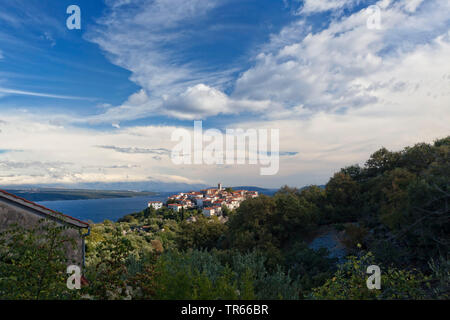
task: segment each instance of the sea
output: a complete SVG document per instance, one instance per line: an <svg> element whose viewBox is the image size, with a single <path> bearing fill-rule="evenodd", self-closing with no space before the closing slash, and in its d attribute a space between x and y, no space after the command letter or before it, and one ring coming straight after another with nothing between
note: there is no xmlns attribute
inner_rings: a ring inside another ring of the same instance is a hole
<svg viewBox="0 0 450 320"><path fill-rule="evenodd" d="M36 202L37 203L48 208L87 222L99 223L105 220L116 221L120 218L128 214L139 212L147 208L147 203L150 201L161 201L165 202L171 193L162 193L154 196L144 196L125 198L110 198L100 199L78 200L45 201Z"/></svg>

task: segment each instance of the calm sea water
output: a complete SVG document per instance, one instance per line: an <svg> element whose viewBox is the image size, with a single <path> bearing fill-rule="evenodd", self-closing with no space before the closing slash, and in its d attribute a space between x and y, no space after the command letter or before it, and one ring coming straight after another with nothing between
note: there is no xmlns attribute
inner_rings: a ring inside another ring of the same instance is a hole
<svg viewBox="0 0 450 320"><path fill-rule="evenodd" d="M52 201L42 201L37 203L51 209L71 216L84 221L90 220L96 223L102 222L107 219L112 221L116 221L120 218L128 214L142 211L146 208L149 201L166 201L169 194L161 194L156 196L150 196L127 198L96 199L88 200L74 200Z"/></svg>

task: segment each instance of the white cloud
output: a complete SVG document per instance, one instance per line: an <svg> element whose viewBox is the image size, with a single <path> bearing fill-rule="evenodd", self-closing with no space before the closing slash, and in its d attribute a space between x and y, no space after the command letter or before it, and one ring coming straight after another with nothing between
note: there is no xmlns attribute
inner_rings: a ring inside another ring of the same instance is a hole
<svg viewBox="0 0 450 320"><path fill-rule="evenodd" d="M245 112L260 112L266 110L270 107L277 107L268 100L256 102L247 100L236 100L232 99L222 92L216 89L203 84L200 84L193 87L189 87L186 91L179 95L174 97L167 97L164 101L162 108L164 113L170 116L182 119L192 120L197 119L201 119L221 114L229 114Z"/></svg>
<svg viewBox="0 0 450 320"><path fill-rule="evenodd" d="M281 148L299 152L297 156L284 159L280 164L280 173L271 181L301 181L301 185L315 182L323 183L330 175L341 167L355 163L363 163L371 153L383 146L393 149L397 149L420 142L429 142L449 134L450 112L450 65L447 61L450 54L449 12L450 6L448 2L430 1L423 3L416 2L413 11L410 2L402 1L391 3L385 1L379 6L384 8L382 12L383 30L367 30L366 25L367 14L363 11L333 21L329 27L320 32L306 34L300 39L292 33L302 36L306 25L296 22L280 32L257 58L255 66L244 73L237 81L234 97L250 99L267 99L285 106L284 110L266 114L265 120L245 124L250 127L280 128Z"/></svg>
<svg viewBox="0 0 450 320"><path fill-rule="evenodd" d="M164 102L163 107L169 115L171 114L179 118L184 118L191 119L197 115L215 115L221 112L228 113L229 107L229 100L226 95L218 90L207 86L203 84L200 84L189 88L183 93L176 97L168 97Z"/></svg>
<svg viewBox="0 0 450 320"><path fill-rule="evenodd" d="M324 183L333 172L344 166L365 161L370 154L382 146L397 149L422 141L429 142L448 134L450 119L450 65L447 60L450 55L450 3L446 1L385 1L377 3L382 9L382 30L367 30L367 10L336 18L323 30L313 33L303 18L286 27L278 34L271 36L271 41L258 55L253 66L237 79L230 94L225 94L219 82L228 76L200 71L191 65L172 65L157 43L162 39L179 39L180 35L164 29L196 17L195 6L185 12L174 11L175 17L168 17L161 27L151 20L154 14L148 9L137 15L121 13L120 8L128 5L130 1L110 2L115 13L104 21L113 23L97 35L96 40L115 62L133 72L132 79L143 87L119 107L107 108L106 113L84 119L43 115L34 118L1 116L7 122L0 125L2 149L26 151L0 154L0 159L11 166L13 162L26 163L39 159L43 166L34 165L28 170L11 168L0 175L23 174L32 182L41 179L71 181L139 181L149 176L176 181L206 181L211 184L220 181L228 185L258 184L264 186L279 186L286 183L299 186L311 183ZM235 123L229 127L280 129L281 149L299 154L281 159L279 175L261 178L258 166L174 166L162 155L150 153L160 148L171 149L170 135L175 126L146 126L122 129L117 125L114 130L105 132L72 128L67 123L88 121L118 124L125 119L134 119L152 114L161 114L188 120L244 111L254 112L254 121ZM169 9L149 6L158 12L170 15ZM162 33L150 33L143 20ZM12 176L0 178L0 182L17 179ZM165 6L161 1L154 4ZM97 146L111 146L105 149Z"/></svg>
<svg viewBox="0 0 450 320"><path fill-rule="evenodd" d="M125 119L135 119L154 112L163 113L165 98L169 97L173 100L178 99L178 103L182 101L178 96L183 94L190 87L206 84L218 92L224 83L231 80L231 73L236 70L230 70L210 72L200 63L196 64L191 61L184 61L178 50L185 50L185 46L189 46L195 38L194 34L199 31L196 24L207 16L209 12L225 2L213 0L196 0L186 1L178 0L107 1L110 10L108 14L99 20L99 24L95 31L88 34L87 38L91 41L96 43L105 51L112 62L131 71L132 75L130 79L142 87L140 91L136 93L121 105L111 108L102 116L96 117L96 121L107 121Z"/></svg>
<svg viewBox="0 0 450 320"><path fill-rule="evenodd" d="M391 70L393 64L406 58L422 45L430 44L439 36L447 33L449 24L449 3L435 0L425 2L401 0L397 1L383 0L377 3L382 9L382 30L368 30L366 26L368 11L362 10L346 17L341 15L332 19L328 27L318 33L311 33L306 21L302 18L287 26L277 35L271 35L271 41L256 58L255 66L246 71L235 81L234 90L228 95L223 92L222 84L230 81L230 70L219 72L206 72L194 64L182 63L170 48L176 42L183 43L184 34L189 32L189 27L182 33L177 27L199 20L219 5L216 1L206 4L201 0L190 2L174 0L170 1L144 1L130 11L130 1L109 1L111 13L101 20L102 27L88 37L106 51L113 62L132 71L132 80L143 87L120 106L109 108L105 113L85 119L91 122L117 122L159 114L182 119L203 119L221 114L238 114L246 110L266 117L281 117L323 110L340 111L374 104L380 97L359 85L376 74L384 74L384 70ZM306 12L317 12L327 10L337 10L357 4L359 0L344 0L322 1L304 1L302 10ZM412 79L398 79L392 72L391 77L396 79L397 86ZM371 87L380 85L377 81Z"/></svg>
<svg viewBox="0 0 450 320"><path fill-rule="evenodd" d="M410 0L405 3L405 8L410 12L415 12L420 5L425 1L423 0Z"/></svg>
<svg viewBox="0 0 450 320"><path fill-rule="evenodd" d="M389 98L390 93L397 94L402 87L415 85L421 78L412 77L396 67L412 57L417 57L416 64L429 64L429 58L440 57L444 60L447 53L450 4L446 2L429 1L422 11L412 14L405 9L406 2L397 2L384 9L382 13L383 30L368 30L366 26L367 13L363 10L348 17L333 21L329 27L317 33L309 33L299 41L291 38L282 31L280 37L288 36L286 41L275 39L278 43L289 42L283 46L268 46L271 50L260 54L254 67L245 72L237 81L234 96L251 100L269 99L288 108L293 108L301 104L302 110L307 109L316 112L322 110L342 112L350 108L358 108L375 104ZM431 74L424 70L425 74L441 84L445 84L442 80L448 72L448 63ZM383 94L376 94L375 89L381 86L391 88ZM296 25L302 34L303 25L296 24L288 27L294 33ZM428 49L429 53L418 58L418 52ZM439 95L446 94L446 89L440 89ZM410 94L404 91L403 95L406 99ZM428 89L436 92L438 87Z"/></svg>
<svg viewBox="0 0 450 320"><path fill-rule="evenodd" d="M58 95L45 93L35 92L5 88L0 87L0 93L2 93L10 95L22 95L40 97L57 99L74 100L95 100L94 98L84 97L72 96L62 95Z"/></svg>
<svg viewBox="0 0 450 320"><path fill-rule="evenodd" d="M299 10L298 14L306 14L315 13L333 10L340 9L346 6L352 5L359 0L304 0L303 7Z"/></svg>
<svg viewBox="0 0 450 320"><path fill-rule="evenodd" d="M155 126L139 127L101 132L93 130L51 124L44 119L31 115L12 116L8 114L0 114L0 139L2 143L2 148L11 151L0 154L0 185L19 184L33 184L64 183L68 184L94 182L132 182L147 181L149 175L160 181L171 182L190 181L196 183L202 180L198 177L188 172L174 172L174 167L169 160L167 148L171 146L170 136L175 127L167 126ZM164 161L159 161L152 158L157 153ZM98 148L99 145L115 147Z"/></svg>

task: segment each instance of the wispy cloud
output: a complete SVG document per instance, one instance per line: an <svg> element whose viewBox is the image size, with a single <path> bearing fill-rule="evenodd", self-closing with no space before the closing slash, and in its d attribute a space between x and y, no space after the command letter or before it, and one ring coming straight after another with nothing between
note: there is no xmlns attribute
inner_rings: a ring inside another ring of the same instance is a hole
<svg viewBox="0 0 450 320"><path fill-rule="evenodd" d="M17 0L15 1L11 1L5 2L2 6L2 10L0 13L0 20L4 24L17 28L21 28L25 29L32 25L34 30L39 30L43 32L49 29L62 33L65 27L58 18L50 14L45 10L43 10L42 1Z"/></svg>
<svg viewBox="0 0 450 320"><path fill-rule="evenodd" d="M183 180L187 182L199 180L197 172L174 172L174 165L169 161L161 161L152 157L165 157L174 143L170 141L171 134L177 127L149 126L115 130L111 132L100 132L85 128L74 128L69 125L63 126L51 124L44 118L35 117L30 114L12 115L7 112L0 111L0 119L4 119L0 136L2 143L2 150L22 150L22 152L0 154L0 185L25 184L46 184L51 183L68 184L103 182L124 182L131 183L148 180L146 176L151 175L160 181L171 182ZM162 145L168 148L146 148L145 145ZM134 147L114 147L114 144ZM106 148L98 147L99 143Z"/></svg>
<svg viewBox="0 0 450 320"><path fill-rule="evenodd" d="M265 101L257 104L246 101L237 101L226 96L222 91L233 82L235 72L241 71L235 67L223 67L219 68L210 65L190 51L210 28L204 23L210 19L209 14L229 1L205 0L157 0L131 1L111 0L106 2L109 7L106 15L99 20L95 30L87 34L87 39L97 44L105 51L112 62L132 72L131 80L143 87L121 105L109 108L105 113L97 116L91 121L106 122L134 119L156 114L161 114L176 118L186 119L203 118L220 114L230 114L263 109L269 106Z"/></svg>
<svg viewBox="0 0 450 320"><path fill-rule="evenodd" d="M5 88L0 87L0 93L2 93L12 95L20 95L31 96L48 98L55 99L76 100L82 100L93 101L97 100L96 98L88 97L69 96L67 95L60 95L45 93L36 92L20 90Z"/></svg>
<svg viewBox="0 0 450 320"><path fill-rule="evenodd" d="M127 147L107 146L98 146L98 148L113 150L117 152L123 153L134 154L149 154L166 155L170 153L170 150L163 148L152 149L135 147Z"/></svg>
<svg viewBox="0 0 450 320"><path fill-rule="evenodd" d="M154 115L164 115L182 120L204 119L222 114L227 115L250 112L261 118L282 118L294 115L303 116L309 112L344 112L350 108L361 108L376 104L384 98L374 92L374 88L398 91L415 85L409 77L388 71L413 54L422 45L430 45L440 36L445 36L449 28L449 4L438 0L392 1L377 1L382 10L383 29L376 31L368 29L366 25L368 15L365 9L353 12L354 6L365 3L373 5L374 1L349 0L306 0L297 13L301 13L296 21L287 26L278 34L271 35L271 40L255 58L253 67L243 72L236 80L225 69L220 72L207 72L195 58L186 61L174 50L197 40L192 35L198 22L219 6L218 2L190 1L111 1L109 13L99 21L100 25L88 38L102 47L113 62L131 71L133 80L143 88L121 105L109 108L104 113L93 116L88 121L117 123L121 121L142 118ZM325 11L339 12L338 16L331 14L323 28L313 33L308 25L308 14ZM375 75L385 75L389 74L391 80L374 79Z"/></svg>
<svg viewBox="0 0 450 320"><path fill-rule="evenodd" d="M141 166L137 165L133 165L127 164L129 165L114 165L105 167L105 168L110 169L127 169L138 168Z"/></svg>
<svg viewBox="0 0 450 320"><path fill-rule="evenodd" d="M340 9L346 7L350 7L355 4L363 0L304 0L302 6L298 10L296 14L309 14L316 13L333 10Z"/></svg>
<svg viewBox="0 0 450 320"><path fill-rule="evenodd" d="M419 10L412 12L408 1L380 1L380 6L384 5L382 13L383 30L369 30L366 25L368 15L365 9L331 21L329 26L317 32L304 33L305 24L294 23L282 30L278 36L273 36L273 42L284 45L268 45L266 51L259 53L255 66L243 73L236 83L234 95L251 100L269 99L284 106L286 112L280 114L285 117L300 115L305 109L314 112L344 112L349 109L371 107L376 110L380 103L385 104L394 97L403 98L407 109L412 107L408 102L412 92L419 97L414 104L428 99L428 91L437 92L441 96L448 97L447 84L441 80L450 71L445 67L434 70L429 60L434 58L445 59L449 40L450 19L449 21L450 3L431 0L423 3ZM430 86L422 80L426 73L437 86ZM268 113L268 118L279 117L279 112ZM293 38L291 34L299 34L301 38ZM427 30L426 36L418 30ZM415 74L422 70L424 75Z"/></svg>
<svg viewBox="0 0 450 320"><path fill-rule="evenodd" d="M85 117L77 116L2 112L0 137L4 151L19 148L24 152L2 154L0 158L9 160L0 168L1 182L33 181L66 182L71 183L95 181L143 181L149 176L176 181L193 181L197 179L213 183L220 181L232 185L258 184L268 186L322 183L336 170L343 166L364 161L373 151L382 146L394 149L448 135L450 95L450 32L450 5L449 1L431 0L363 1L358 3L379 4L382 16L382 30L369 30L366 23L369 13L351 6L355 1L306 1L295 21L270 36L270 42L259 48L253 59L242 64L246 68L236 74L227 69L213 70L176 48L188 47L196 42L198 22L202 22L220 5L215 1L157 1L107 0L109 7L97 30L87 37L100 46L112 62L131 71L131 79L142 88L120 105L97 109L106 113ZM124 120L163 115L186 120L248 112L253 112L251 120L233 118L233 126L241 128L280 128L280 173L268 179L259 176L259 170L250 166L176 166L166 159L171 146L170 135L177 128L171 125L130 127ZM106 130L96 130L70 125L109 122ZM309 20L324 17L313 29ZM30 92L54 98L62 96ZM7 94L30 93L16 90ZM38 158L44 165L32 164ZM54 161L73 165L57 165Z"/></svg>

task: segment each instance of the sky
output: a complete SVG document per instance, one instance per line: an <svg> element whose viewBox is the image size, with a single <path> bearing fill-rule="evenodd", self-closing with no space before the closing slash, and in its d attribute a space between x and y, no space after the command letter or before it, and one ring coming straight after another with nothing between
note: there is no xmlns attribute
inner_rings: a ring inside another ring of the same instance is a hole
<svg viewBox="0 0 450 320"><path fill-rule="evenodd" d="M215 185L219 181L228 186L249 185L276 188L286 184L299 187L311 184L324 184L334 172L345 166L364 163L371 154L383 146L394 151L421 142L431 142L450 134L450 1L435 0L116 0L89 1L85 0L14 0L3 3L0 12L0 185L41 185L110 188L145 189L145 182ZM203 129L216 129L222 132L230 128L279 130L279 171L273 175L260 175L260 164L173 164L169 154L176 144L170 137L180 127L192 133L195 120L203 120ZM68 6L79 5L81 12L81 30L69 30L66 25ZM376 29L367 22L379 11L380 22Z"/></svg>

